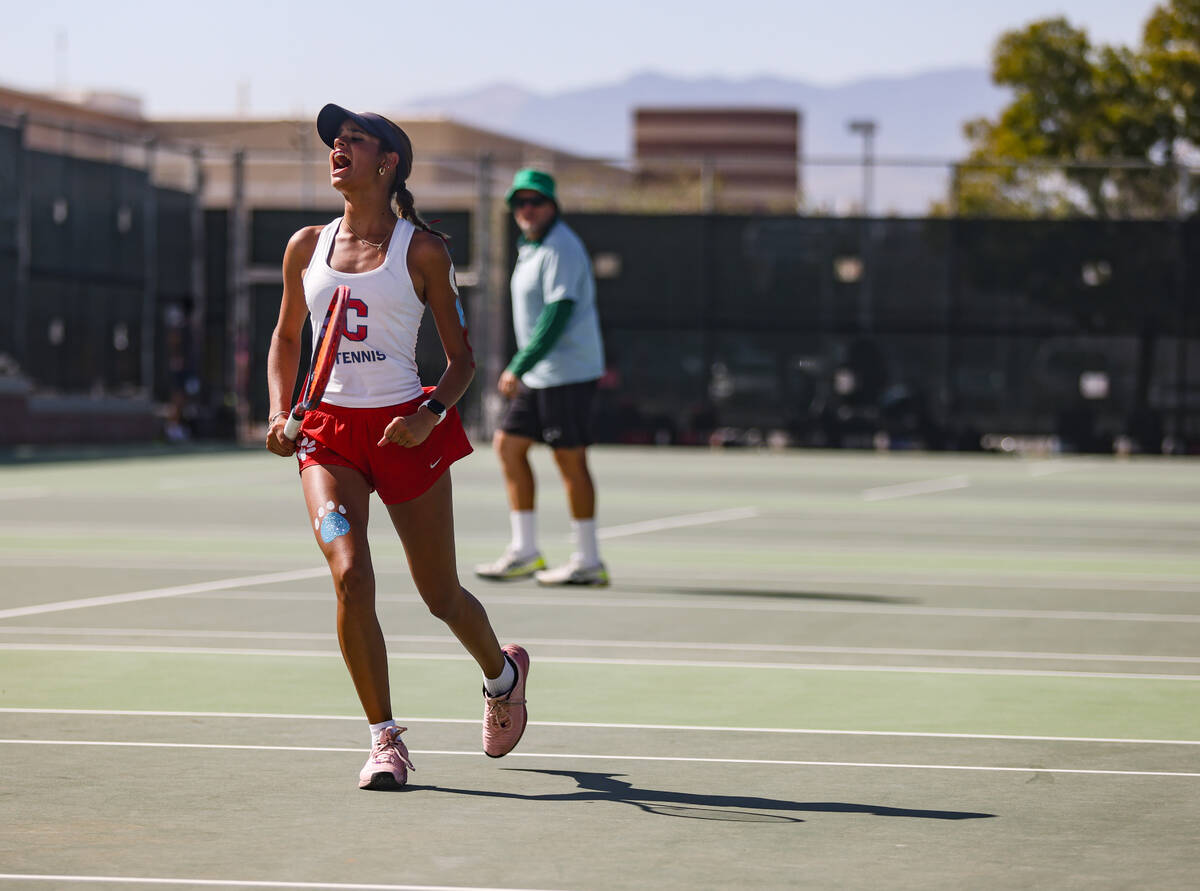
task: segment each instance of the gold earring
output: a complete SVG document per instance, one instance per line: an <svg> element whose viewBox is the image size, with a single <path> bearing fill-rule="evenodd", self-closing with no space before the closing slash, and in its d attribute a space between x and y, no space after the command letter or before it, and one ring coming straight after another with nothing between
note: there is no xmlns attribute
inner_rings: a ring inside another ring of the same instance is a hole
<svg viewBox="0 0 1200 891"><path fill-rule="evenodd" d="M382 176L385 174L387 169L385 165L381 165L379 169L378 170L379 175Z"/></svg>

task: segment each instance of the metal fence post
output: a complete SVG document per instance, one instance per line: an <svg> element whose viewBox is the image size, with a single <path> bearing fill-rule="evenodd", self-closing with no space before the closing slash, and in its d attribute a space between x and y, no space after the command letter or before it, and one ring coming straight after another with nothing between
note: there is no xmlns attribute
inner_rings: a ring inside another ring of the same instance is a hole
<svg viewBox="0 0 1200 891"><path fill-rule="evenodd" d="M192 370L200 381L204 380L206 345L207 296L206 291L206 249L204 195L206 184L202 150L197 148L192 151L193 167L193 184L190 223L191 252L190 289L193 305L189 320L191 343Z"/></svg>
<svg viewBox="0 0 1200 891"><path fill-rule="evenodd" d="M155 369L158 275L158 208L154 180L154 171L156 159L156 141L152 137L144 143L146 174L145 192L143 198L143 221L144 225L143 242L143 294L141 320L140 357L140 374L141 386L147 399L153 399L155 394Z"/></svg>
<svg viewBox="0 0 1200 891"><path fill-rule="evenodd" d="M237 439L242 440L249 438L250 412L249 376L251 356L250 328L251 322L248 270L249 250L249 217L245 198L246 150L238 148L234 152L232 158L232 192L229 216L229 291L231 305L228 320L228 343L231 347L229 373L229 394L234 410Z"/></svg>
<svg viewBox="0 0 1200 891"><path fill-rule="evenodd" d="M946 296L944 316L943 353L944 372L942 410L939 420L945 430L949 430L960 409L958 365L960 361L959 331L960 327L959 317L962 259L962 248L960 236L960 218L955 208L946 221L947 233L946 246ZM976 448L978 443L962 441L961 430L954 430L956 442L946 444L951 448Z"/></svg>
<svg viewBox="0 0 1200 891"><path fill-rule="evenodd" d="M479 156L477 168L478 190L474 227L475 255L473 263L478 272L476 289L478 313L483 323L480 344L483 350L480 365L481 374L475 379L479 389L479 435L490 435L498 423L503 407L495 386L503 367L504 352L506 344L505 329L507 322L500 297L503 292L503 284L499 277L502 264L496 263L494 255L502 239L495 238L495 211L493 204L494 159L489 153Z"/></svg>
<svg viewBox="0 0 1200 891"><path fill-rule="evenodd" d="M1189 381L1187 373L1189 344L1187 281L1188 275L1187 241L1184 223L1186 217L1187 191L1190 179L1187 165L1179 165L1177 171L1176 200L1171 222L1173 241L1173 274L1172 278L1178 316L1177 329L1177 375L1175 409L1175 430L1176 448L1186 453L1188 449Z"/></svg>
<svg viewBox="0 0 1200 891"><path fill-rule="evenodd" d="M956 218L960 215L963 165L955 163L951 167L951 171L948 192L948 215L952 218Z"/></svg>
<svg viewBox="0 0 1200 891"><path fill-rule="evenodd" d="M717 187L716 180L716 167L714 159L710 157L704 157L701 163L701 175L700 179L701 189L701 212L705 214L711 214L715 212Z"/></svg>
<svg viewBox="0 0 1200 891"><path fill-rule="evenodd" d="M30 153L26 150L28 121L28 114L20 114L17 121L17 149L14 161L17 193L16 240L16 266L13 323L13 343L14 357L19 366L26 369L29 357L29 339L28 334L32 253L32 183Z"/></svg>

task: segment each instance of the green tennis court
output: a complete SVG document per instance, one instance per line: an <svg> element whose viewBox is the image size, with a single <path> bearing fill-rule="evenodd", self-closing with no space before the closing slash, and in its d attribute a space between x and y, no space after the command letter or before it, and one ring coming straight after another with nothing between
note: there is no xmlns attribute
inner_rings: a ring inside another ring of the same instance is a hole
<svg viewBox="0 0 1200 891"><path fill-rule="evenodd" d="M248 451L149 452L0 464L0 887L155 886L398 889L826 888L1185 888L1200 870L1200 462L1175 460L602 448L595 453L603 544L614 582L610 589L562 590L475 581L468 568L499 553L509 529L497 465L485 447L454 468L459 565L502 637L531 650L530 726L516 753L494 762L479 751L479 673L442 625L424 611L384 512L372 517L382 622L391 654L394 704L417 769L402 793L362 793L355 788L368 734L333 635L333 600L290 461ZM562 494L545 451L537 455L546 557L562 560L570 549Z"/></svg>

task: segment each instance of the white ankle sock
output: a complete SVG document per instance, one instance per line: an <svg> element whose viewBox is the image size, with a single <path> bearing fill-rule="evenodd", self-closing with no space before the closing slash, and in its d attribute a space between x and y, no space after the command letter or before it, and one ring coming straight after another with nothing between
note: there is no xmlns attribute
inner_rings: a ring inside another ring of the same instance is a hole
<svg viewBox="0 0 1200 891"><path fill-rule="evenodd" d="M490 679L485 677L484 686L488 696L493 698L503 695L512 689L516 681L516 671L511 661L506 655L504 659L504 668L498 677Z"/></svg>
<svg viewBox="0 0 1200 891"><path fill-rule="evenodd" d="M584 565L589 567L597 565L601 562L598 549L598 543L595 518L587 519L572 519L572 526L577 552L580 556Z"/></svg>
<svg viewBox="0 0 1200 891"><path fill-rule="evenodd" d="M533 510L527 511L510 511L511 539L510 547L517 554L521 556L530 555L538 551L536 540L536 515Z"/></svg>
<svg viewBox="0 0 1200 891"><path fill-rule="evenodd" d="M388 719L388 720L375 724L370 724L370 729L372 740L372 747L378 741L379 737L384 729L390 726L396 726L394 719Z"/></svg>

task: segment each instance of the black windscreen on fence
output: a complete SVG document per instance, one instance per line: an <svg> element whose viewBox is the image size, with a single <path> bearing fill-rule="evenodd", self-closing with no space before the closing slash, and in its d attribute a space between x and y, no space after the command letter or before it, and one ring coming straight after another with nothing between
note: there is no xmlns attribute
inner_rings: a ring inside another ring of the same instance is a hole
<svg viewBox="0 0 1200 891"><path fill-rule="evenodd" d="M17 235L18 197L17 178L19 174L16 162L20 145L20 133L16 128L0 126L0 168L0 254L11 252L15 252Z"/></svg>
<svg viewBox="0 0 1200 891"><path fill-rule="evenodd" d="M18 248L17 224L20 204L17 183L18 169L16 164L20 147L20 132L16 128L0 126L0 315L10 322L0 327L0 354L14 356L19 342L13 327L18 318L16 304Z"/></svg>
<svg viewBox="0 0 1200 891"><path fill-rule="evenodd" d="M609 367L599 400L612 438L627 441L708 441L713 436L756 442L769 436L808 445L914 447L978 448L986 435L1055 437L1063 449L1110 449L1118 437L1145 451L1176 450L1200 435L1200 351L1194 263L1200 230L1195 222L954 220L574 214L565 217L593 254Z"/></svg>
<svg viewBox="0 0 1200 891"><path fill-rule="evenodd" d="M186 310L192 291L192 262L197 250L192 235L193 194L152 186L145 170L119 163L22 149L17 130L0 130L0 196L0 281L5 317L11 320L0 340L0 350L12 358L39 390L63 393L122 394L141 392L166 400L170 391L170 330L173 319ZM19 213L24 201L29 249L23 260L18 249ZM14 184L4 177L20 168L25 171L23 184Z"/></svg>
<svg viewBox="0 0 1200 891"><path fill-rule="evenodd" d="M1118 441L1146 451L1200 450L1200 221L889 219L595 213L566 215L593 256L608 363L597 404L602 439L630 442L786 442L809 446L976 448L1007 436L1040 438L1068 449L1111 450ZM258 418L265 409L265 358L281 292L276 277L287 240L299 226L326 223L334 212L256 209L250 213L245 269L234 275L233 214L213 207L198 215L193 194L155 186L137 165L23 150L17 129L0 127L0 308L13 323L0 329L0 347L40 389L67 392L145 392L148 379L156 400L177 399L181 386L210 418L209 435L232 435L232 404ZM424 213L452 237L448 246L458 269L487 274L488 258L473 258L469 212ZM421 339L419 358L427 378L437 377L442 357L432 330ZM247 284L247 330L234 332L234 279ZM26 208L28 253L20 252L21 208ZM511 225L504 262L511 268L517 235ZM495 382L476 380L468 396L476 400ZM485 312L463 288L469 319Z"/></svg>

